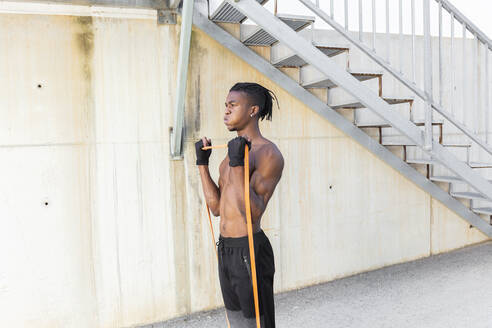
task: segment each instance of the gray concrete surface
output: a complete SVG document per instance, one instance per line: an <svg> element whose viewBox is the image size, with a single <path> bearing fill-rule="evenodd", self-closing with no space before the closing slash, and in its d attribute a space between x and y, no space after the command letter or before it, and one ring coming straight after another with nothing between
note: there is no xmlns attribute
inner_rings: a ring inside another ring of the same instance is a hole
<svg viewBox="0 0 492 328"><path fill-rule="evenodd" d="M452 252L357 275L327 283L276 295L276 307L277 327L358 327L383 328L381 327L406 327L419 328L423 327L442 328L462 327L479 328L492 327L492 241ZM218 310L203 312L145 327L193 328L226 327L223 308Z"/></svg>

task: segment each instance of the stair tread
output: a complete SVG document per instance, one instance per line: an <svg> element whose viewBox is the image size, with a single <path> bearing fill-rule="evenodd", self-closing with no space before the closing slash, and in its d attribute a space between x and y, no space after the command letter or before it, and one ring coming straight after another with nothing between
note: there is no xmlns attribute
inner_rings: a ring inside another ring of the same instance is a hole
<svg viewBox="0 0 492 328"><path fill-rule="evenodd" d="M272 63L275 67L298 67L303 66L307 64L307 62L295 53L292 53ZM326 55L329 57L335 56L349 50L349 46L336 45L332 44L315 42L314 45L315 46Z"/></svg>
<svg viewBox="0 0 492 328"><path fill-rule="evenodd" d="M393 146L418 146L414 143L408 142L407 141L395 142L384 142L383 140L382 145ZM443 143L442 146L447 147L471 147L471 144L459 144L447 143Z"/></svg>
<svg viewBox="0 0 492 328"><path fill-rule="evenodd" d="M350 109L367 108L360 102L354 102L350 103L343 104L331 106L329 106L333 109ZM415 99L411 98L389 98L383 97L382 99L391 105L411 102Z"/></svg>
<svg viewBox="0 0 492 328"><path fill-rule="evenodd" d="M487 214L492 215L492 207L482 207L478 208L472 208L471 210L475 212L483 214Z"/></svg>
<svg viewBox="0 0 492 328"><path fill-rule="evenodd" d="M429 164L433 165L436 164L440 164L437 161L429 159L407 159L406 161L407 163L418 164ZM468 165L472 168L492 168L492 163L472 162L471 161Z"/></svg>
<svg viewBox="0 0 492 328"><path fill-rule="evenodd" d="M413 120L413 122L417 125L421 125L425 124L425 119L416 119L418 120ZM432 124L441 125L439 124L444 124L444 120L434 120L433 119Z"/></svg>
<svg viewBox="0 0 492 328"><path fill-rule="evenodd" d="M462 179L456 176L431 176L430 179L432 181L449 182L464 182Z"/></svg>
<svg viewBox="0 0 492 328"><path fill-rule="evenodd" d="M431 175L430 180L434 181L449 182L453 182L455 183L460 182L464 183L466 182L459 177L455 176L432 176ZM490 179L486 180L492 183L492 180Z"/></svg>
<svg viewBox="0 0 492 328"><path fill-rule="evenodd" d="M438 164L438 162L434 160L428 159L406 159L406 162L412 164Z"/></svg>
<svg viewBox="0 0 492 328"><path fill-rule="evenodd" d="M477 168L492 168L492 163L480 162L471 162L468 164L472 167Z"/></svg>
<svg viewBox="0 0 492 328"><path fill-rule="evenodd" d="M357 123L356 125L359 127L365 128L370 127L393 127L388 123ZM442 120L436 120L432 122L432 125L440 125L444 124L444 121ZM420 126L426 125L425 124L425 122L420 120L421 121L412 121L415 125Z"/></svg>
<svg viewBox="0 0 492 328"><path fill-rule="evenodd" d="M266 31L262 27L258 26L251 34L245 37L242 41L245 45L252 46L268 46L278 41L277 39L272 36ZM277 14L276 16L291 28L295 31L298 31L313 23L315 18L316 17L310 16L293 15L285 14Z"/></svg>
<svg viewBox="0 0 492 328"><path fill-rule="evenodd" d="M477 192L451 192L450 195L454 197L472 199L476 199L489 200L481 194Z"/></svg>
<svg viewBox="0 0 492 328"><path fill-rule="evenodd" d="M240 23L247 17L241 13L228 3L224 1L215 11L211 16L211 20L215 22L236 23ZM268 0L257 0L261 5L265 4Z"/></svg>
<svg viewBox="0 0 492 328"><path fill-rule="evenodd" d="M327 77L323 77L316 80L302 83L302 86L306 88L330 88L338 86ZM383 75L383 71L357 71L347 70L350 74L357 79L362 82L370 79L379 77Z"/></svg>

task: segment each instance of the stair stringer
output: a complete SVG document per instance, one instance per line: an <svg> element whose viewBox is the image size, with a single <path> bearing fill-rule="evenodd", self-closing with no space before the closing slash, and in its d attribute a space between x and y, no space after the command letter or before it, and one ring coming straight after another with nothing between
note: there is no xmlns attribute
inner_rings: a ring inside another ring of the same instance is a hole
<svg viewBox="0 0 492 328"><path fill-rule="evenodd" d="M236 55L309 107L313 111L334 125L340 130L352 138L362 146L406 177L441 203L489 237L492 237L492 227L479 216L471 211L459 201L451 196L393 153L366 134L341 115L297 83L288 76L276 68L263 58L206 17L195 9L193 16L193 24Z"/></svg>

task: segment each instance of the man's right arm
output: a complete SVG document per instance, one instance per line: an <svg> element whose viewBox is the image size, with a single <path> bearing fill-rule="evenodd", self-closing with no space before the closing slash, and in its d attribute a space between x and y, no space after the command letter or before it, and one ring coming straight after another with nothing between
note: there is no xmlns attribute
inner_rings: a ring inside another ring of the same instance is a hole
<svg viewBox="0 0 492 328"><path fill-rule="evenodd" d="M214 216L220 216L220 191L218 187L212 179L209 170L208 165L199 165L198 167L200 173L203 191L205 198L206 202Z"/></svg>
<svg viewBox="0 0 492 328"><path fill-rule="evenodd" d="M212 212L214 216L220 216L220 189L211 178L208 165L210 157L212 150L202 150L202 147L206 146L211 145L211 141L204 136L202 139L195 143L196 155L197 159L196 163L199 169L200 174L201 178L202 186L205 197L206 202L208 206Z"/></svg>

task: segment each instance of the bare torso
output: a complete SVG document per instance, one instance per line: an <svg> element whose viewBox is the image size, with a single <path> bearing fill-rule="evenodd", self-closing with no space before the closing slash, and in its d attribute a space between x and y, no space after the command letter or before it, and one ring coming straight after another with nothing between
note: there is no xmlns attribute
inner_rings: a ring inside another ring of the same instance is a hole
<svg viewBox="0 0 492 328"><path fill-rule="evenodd" d="M243 166L239 167L229 167L229 157L226 155L219 168L220 175L219 179L220 201L220 232L223 237L241 237L247 235L246 214L243 202L238 202L237 199L244 196L244 191L239 189L243 187L231 183L229 178L230 170L235 169L245 170ZM267 203L273 191L265 193L262 189L262 184L258 182L261 178L258 174L254 174L263 156L267 156L272 153L277 153L281 157L279 150L274 144L266 139L262 139L256 143L252 144L249 154L249 172L251 189L260 195L266 196L265 200ZM252 210L253 233L260 231L261 227L261 215L256 215ZM260 165L269 165L264 162Z"/></svg>

